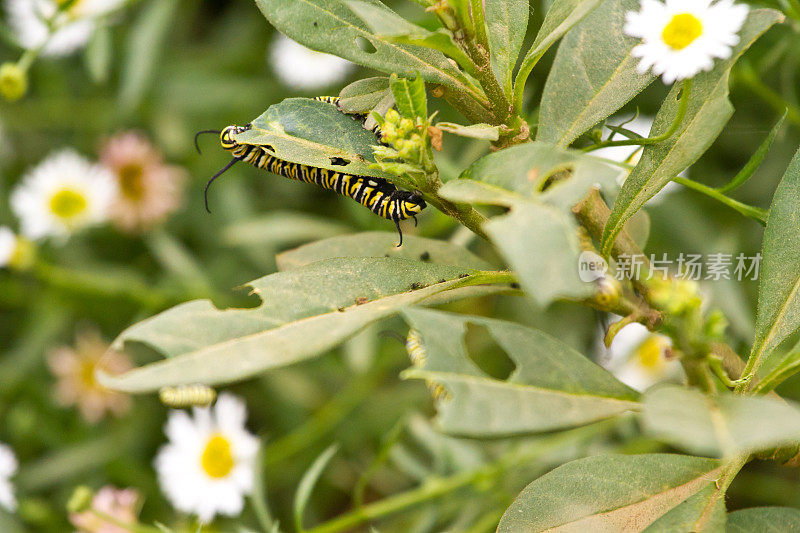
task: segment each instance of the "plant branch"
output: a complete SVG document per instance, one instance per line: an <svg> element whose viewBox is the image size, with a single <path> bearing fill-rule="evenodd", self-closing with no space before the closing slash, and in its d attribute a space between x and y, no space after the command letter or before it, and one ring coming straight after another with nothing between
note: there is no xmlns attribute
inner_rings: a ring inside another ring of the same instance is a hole
<svg viewBox="0 0 800 533"><path fill-rule="evenodd" d="M479 46L480 46L487 51L489 50L489 44L485 21L485 16L484 11L483 0L470 0L471 15L476 39Z"/></svg>

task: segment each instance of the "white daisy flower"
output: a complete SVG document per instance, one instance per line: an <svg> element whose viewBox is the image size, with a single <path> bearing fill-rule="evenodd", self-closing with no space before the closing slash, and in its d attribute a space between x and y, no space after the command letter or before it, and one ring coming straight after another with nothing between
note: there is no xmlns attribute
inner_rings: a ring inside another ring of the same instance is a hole
<svg viewBox="0 0 800 533"><path fill-rule="evenodd" d="M0 443L0 506L11 512L15 511L16 507L16 500L13 487L11 483L10 478L16 473L18 465L17 460L13 452L7 445Z"/></svg>
<svg viewBox="0 0 800 533"><path fill-rule="evenodd" d="M284 84L293 88L303 90L317 89L334 85L344 80L353 68L353 63L336 56L311 50L281 34L277 34L270 50L270 60L272 68Z"/></svg>
<svg viewBox="0 0 800 533"><path fill-rule="evenodd" d="M652 69L653 73L662 77L665 84L693 77L701 71L711 71L715 59L727 59L731 54L731 48L739 42L738 33L746 19L749 9L746 5L733 4L733 0L666 0L666 4L659 0L641 0L641 11L627 13L624 33L642 39L642 43L635 47L632 52L633 56L642 58L637 70L642 74Z"/></svg>
<svg viewBox="0 0 800 533"><path fill-rule="evenodd" d="M51 155L27 174L12 193L10 199L12 209L21 220L21 233L32 240L48 236L65 237L77 230L106 220L109 208L116 196L117 184L113 174L105 167L92 163L71 149L66 149Z"/></svg>
<svg viewBox="0 0 800 533"><path fill-rule="evenodd" d="M613 161L635 165L639 162L642 152L642 146L611 146L592 151L591 155ZM625 123L622 127L644 137L649 137L654 121L654 116L639 115L629 122ZM666 197L682 188L678 183L670 182L648 202L654 205L662 202ZM621 187L630 174L629 170L622 170L617 178L617 184ZM612 140L620 140L626 138L620 135L615 135ZM687 173L683 171L680 176L685 177ZM616 123L622 123L623 119L619 119Z"/></svg>
<svg viewBox="0 0 800 533"><path fill-rule="evenodd" d="M171 411L165 430L170 442L162 447L156 458L155 463L161 489L175 508L181 511L197 515L200 521L208 523L218 514L237 516L243 511L245 496L253 491L259 440L245 429L246 407L242 400L230 394L221 394L213 408L195 408L191 418L185 411Z"/></svg>
<svg viewBox="0 0 800 533"><path fill-rule="evenodd" d="M8 267L12 261L18 249L18 239L14 232L7 226L0 226L0 268Z"/></svg>
<svg viewBox="0 0 800 533"><path fill-rule="evenodd" d="M59 10L59 6L64 0L6 0L6 8L9 24L20 46L27 49L36 49L42 47L42 56L60 56L67 55L85 46L91 37L96 27L96 19L119 8L127 0L76 0L67 9Z"/></svg>
<svg viewBox="0 0 800 533"><path fill-rule="evenodd" d="M678 360L668 358L668 352L672 345L670 339L666 336L650 332L644 325L637 323L633 323L625 326L618 332L606 354L607 359L600 362L621 381L632 388L642 392L657 383L668 381L680 381L684 373Z"/></svg>

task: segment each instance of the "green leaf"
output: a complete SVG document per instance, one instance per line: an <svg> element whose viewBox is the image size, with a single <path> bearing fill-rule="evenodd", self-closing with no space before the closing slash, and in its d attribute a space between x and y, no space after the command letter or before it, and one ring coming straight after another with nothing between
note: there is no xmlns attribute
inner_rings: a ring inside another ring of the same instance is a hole
<svg viewBox="0 0 800 533"><path fill-rule="evenodd" d="M479 317L459 315L413 308L404 310L403 314L411 327L420 333L426 356L414 366L403 373L404 378L421 379L441 385L448 393L437 401L438 423L448 433L478 437L489 437L556 430L586 424L614 416L637 407L637 393L616 380L613 376L578 352L545 333L513 323ZM495 379L479 368L468 355L464 340L467 324L483 326L514 363L515 369L507 380Z"/></svg>
<svg viewBox="0 0 800 533"><path fill-rule="evenodd" d="M111 62L113 55L111 33L108 25L103 21L99 21L96 29L87 45L85 53L85 61L86 67L92 79L96 83L103 83L108 79Z"/></svg>
<svg viewBox="0 0 800 533"><path fill-rule="evenodd" d="M354 82L344 88L340 93L339 108L345 113L353 113L357 114L368 113L375 108L390 91L389 86L389 79L385 77L371 77Z"/></svg>
<svg viewBox="0 0 800 533"><path fill-rule="evenodd" d="M764 394L774 389L787 379L800 371L800 342L798 342L786 355L781 361L775 361L774 365L767 366L765 365L761 367L761 374L765 374L764 378L759 378L754 390L759 394ZM769 364L777 358L770 358Z"/></svg>
<svg viewBox="0 0 800 533"><path fill-rule="evenodd" d="M456 44L451 33L445 29L441 28L433 32L412 23L383 6L378 6L371 2L360 0L345 0L348 6L369 28L373 32L381 38L394 43L424 47L440 51L457 62L466 71L473 75L477 74L474 64L467 54Z"/></svg>
<svg viewBox="0 0 800 533"><path fill-rule="evenodd" d="M529 202L519 202L505 215L493 218L482 227L508 262L528 295L541 307L545 307L557 299L580 299L590 297L595 291L594 284L582 281L578 274L578 261L581 251L579 243L576 223L570 216L551 206Z"/></svg>
<svg viewBox="0 0 800 533"><path fill-rule="evenodd" d="M308 501L319 478L330 461L338 450L338 445L334 444L330 446L318 456L303 476L296 491L294 500L293 511L295 530L300 532L304 531L303 525L303 517Z"/></svg>
<svg viewBox="0 0 800 533"><path fill-rule="evenodd" d="M155 74L160 54L165 49L163 43L172 28L173 22L179 3L172 0L155 0L145 6L132 27L125 58L122 66L119 99L121 108L127 111L132 111L140 104Z"/></svg>
<svg viewBox="0 0 800 533"><path fill-rule="evenodd" d="M794 157L775 193L772 204L764 236L762 264L761 268L755 338L748 366L754 373L762 366L773 350L800 327L800 220L797 215L800 210L800 150Z"/></svg>
<svg viewBox="0 0 800 533"><path fill-rule="evenodd" d="M97 377L107 388L134 393L151 392L167 386L195 383L220 384L245 379L270 369L314 357L326 352L371 323L393 314L400 307L413 304L451 288L470 284L472 271L463 268L394 258L338 258L319 262L287 272L275 273L248 284L262 300L261 306L250 309L216 309L207 299L185 303L128 328L113 343L112 348L120 351L130 342L145 344L169 359L150 364L117 376L101 374Z"/></svg>
<svg viewBox="0 0 800 533"><path fill-rule="evenodd" d="M514 102L518 109L522 109L525 83L534 67L551 46L600 4L602 0L555 0L548 11L533 44L524 57L514 83Z"/></svg>
<svg viewBox="0 0 800 533"><path fill-rule="evenodd" d="M636 70L640 59L632 57L632 50L640 41L626 36L623 30L627 11L638 10L639 0L609 0L596 9L566 36L560 46L553 66L547 80L542 98L537 140L567 146L582 134L619 109L650 84L655 78L649 74L641 75Z"/></svg>
<svg viewBox="0 0 800 533"><path fill-rule="evenodd" d="M485 20L487 27L492 66L508 97L512 97L512 76L526 34L530 8L528 0L493 0L485 3Z"/></svg>
<svg viewBox="0 0 800 533"><path fill-rule="evenodd" d="M726 512L723 496L714 484L710 484L680 504L669 511L645 529L643 533L703 532L725 532Z"/></svg>
<svg viewBox="0 0 800 533"><path fill-rule="evenodd" d="M311 243L278 255L276 261L280 270L290 270L322 260L338 257L396 257L479 270L487 270L491 267L483 260L461 246L447 242L410 235L404 236L404 243L402 247L397 247L397 233L381 232L365 232L334 237Z"/></svg>
<svg viewBox="0 0 800 533"><path fill-rule="evenodd" d="M490 154L478 160L462 173L461 178L477 180L515 192L523 196L546 201L560 198L562 201L553 203L560 205L579 202L593 184L597 184L610 191L616 189L616 178L620 171L599 160L577 151L539 142L534 142L513 147ZM565 190L571 190L573 194L567 194L568 198L561 198Z"/></svg>
<svg viewBox="0 0 800 533"><path fill-rule="evenodd" d="M489 124L477 124L466 126L454 123L446 122L438 122L436 127L446 132L456 135L469 138L492 141L497 141L499 138L499 126L493 126Z"/></svg>
<svg viewBox="0 0 800 533"><path fill-rule="evenodd" d="M328 216L318 216L290 211L282 211L278 210L262 216L232 223L222 231L222 241L229 246L254 246L275 248L283 246L336 236L353 231L349 226L334 221Z"/></svg>
<svg viewBox="0 0 800 533"><path fill-rule="evenodd" d="M748 181L759 167L766 157L788 114L788 108L772 129L768 135L744 167L729 183L724 186L717 188L718 192L725 193L732 191L738 188Z"/></svg>
<svg viewBox="0 0 800 533"><path fill-rule="evenodd" d="M794 508L776 507L745 508L728 514L727 529L728 533L750 533L754 532L765 533L782 533L800 530L800 510Z"/></svg>
<svg viewBox="0 0 800 533"><path fill-rule="evenodd" d="M671 509L713 483L722 468L718 461L680 455L660 454L647 454L630 456L607 455L580 459L561 466L529 484L504 514L497 531L503 533L551 531L557 529L566 531L642 531Z"/></svg>
<svg viewBox="0 0 800 533"><path fill-rule="evenodd" d="M411 119L421 118L422 120L427 121L427 99L425 91L425 85L422 79L418 77L414 79L400 78L393 74L390 78L390 85L396 104L397 109L401 116Z"/></svg>
<svg viewBox="0 0 800 533"><path fill-rule="evenodd" d="M440 188L439 193L440 196L454 202L475 204L476 205L496 205L510 207L526 199L519 194L512 192L500 187L479 181L475 181L471 179L457 179L446 183Z"/></svg>
<svg viewBox="0 0 800 533"><path fill-rule="evenodd" d="M288 161L363 176L388 177L388 175L370 167L375 161L372 147L378 143L375 134L363 128L359 122L339 111L336 106L306 98L290 98L269 107L266 111L252 122L252 128L233 136L238 143L259 145L271 154Z"/></svg>
<svg viewBox="0 0 800 533"><path fill-rule="evenodd" d="M733 112L732 106L728 98L730 70L735 62L759 36L783 17L778 11L767 9L751 10L743 28L739 33L740 43L735 47L729 59L718 62L712 71L698 74L694 79L687 113L676 133L667 141L645 147L639 163L626 180L617 198L603 235L603 253L607 256L625 222L651 198L681 172L697 161L717 137ZM680 94L682 85L675 85L670 92L655 119L650 136L658 136L668 131L678 112Z"/></svg>
<svg viewBox="0 0 800 533"><path fill-rule="evenodd" d="M699 391L678 386L661 386L648 391L643 399L642 426L649 435L694 454L730 457L800 443L800 411L797 406L783 401L765 397L747 397L730 393L721 393L713 397L705 396Z"/></svg>
<svg viewBox="0 0 800 533"><path fill-rule="evenodd" d="M441 52L430 49L394 43L376 34L343 2L338 0L255 0L258 7L273 26L287 36L312 49L334 54L359 64L384 72L412 76L417 72L427 81L445 85L485 102L484 98L458 69ZM398 17L394 12L377 0L365 0L366 3L379 9L388 17ZM368 41L374 50L363 50L357 43L358 38Z"/></svg>
<svg viewBox="0 0 800 533"><path fill-rule="evenodd" d="M543 143L534 142L500 151L480 159L468 168L459 179L450 181L440 189L439 194L452 201L480 204L496 204L512 208L509 214L492 218L483 228L517 274L525 290L539 305L544 306L559 298L579 299L591 296L595 286L580 280L577 267L580 250L577 235L577 226L569 210L584 197L590 188L597 185L608 191L615 190L618 170L597 159L575 151Z"/></svg>

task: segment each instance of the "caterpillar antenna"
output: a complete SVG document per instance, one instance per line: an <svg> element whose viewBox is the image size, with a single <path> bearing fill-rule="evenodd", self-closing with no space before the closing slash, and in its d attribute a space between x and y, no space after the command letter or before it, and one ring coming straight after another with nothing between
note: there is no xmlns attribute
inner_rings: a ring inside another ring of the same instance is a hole
<svg viewBox="0 0 800 533"><path fill-rule="evenodd" d="M201 151L198 142L198 137L202 134L213 133L217 134L221 134L221 131L217 130L201 130L195 134L194 141L195 146L198 153L201 154Z"/></svg>
<svg viewBox="0 0 800 533"><path fill-rule="evenodd" d="M211 212L208 205L208 192L209 188L213 182L236 163L240 159L233 158L230 162L213 176L207 183L205 187L204 194L205 208L208 213L212 213Z"/></svg>

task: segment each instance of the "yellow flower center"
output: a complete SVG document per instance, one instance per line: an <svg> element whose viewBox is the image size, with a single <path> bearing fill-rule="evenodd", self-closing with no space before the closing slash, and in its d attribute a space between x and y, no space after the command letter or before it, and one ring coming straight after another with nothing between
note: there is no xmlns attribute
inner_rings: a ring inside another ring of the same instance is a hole
<svg viewBox="0 0 800 533"><path fill-rule="evenodd" d="M50 199L50 209L53 214L62 219L69 220L79 215L85 211L88 205L86 197L81 193L77 191L69 189L63 189L56 192Z"/></svg>
<svg viewBox="0 0 800 533"><path fill-rule="evenodd" d="M673 49L678 50L684 49L702 35L703 29L701 21L693 15L688 13L676 14L663 30L662 37L665 43Z"/></svg>
<svg viewBox="0 0 800 533"><path fill-rule="evenodd" d="M142 180L144 170L142 166L134 163L123 166L118 173L121 193L127 198L132 201L140 201L144 195L144 186Z"/></svg>
<svg viewBox="0 0 800 533"><path fill-rule="evenodd" d="M661 367L663 363L662 355L664 347L662 339L655 335L651 335L636 348L635 356L641 366L651 371L658 371Z"/></svg>
<svg viewBox="0 0 800 533"><path fill-rule="evenodd" d="M95 365L94 361L90 360L85 361L81 362L79 374L79 379L86 389L93 389L97 387L95 376Z"/></svg>
<svg viewBox="0 0 800 533"><path fill-rule="evenodd" d="M235 462L232 454L230 441L218 432L209 439L203 452L201 460L202 468L209 477L218 479L226 477L230 473L234 466Z"/></svg>

